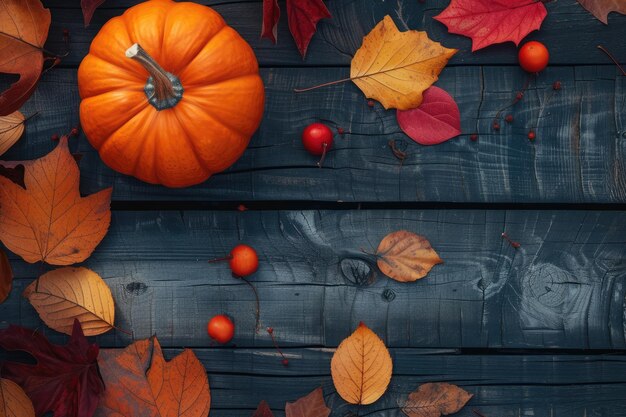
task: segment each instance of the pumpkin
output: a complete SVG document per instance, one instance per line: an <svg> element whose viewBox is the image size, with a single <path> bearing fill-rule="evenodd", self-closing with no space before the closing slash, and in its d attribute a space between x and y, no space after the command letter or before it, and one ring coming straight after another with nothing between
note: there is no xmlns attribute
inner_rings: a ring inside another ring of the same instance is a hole
<svg viewBox="0 0 626 417"><path fill-rule="evenodd" d="M228 26L220 15L209 7L193 3L179 3L169 0L151 0L129 8L123 15L108 21L93 40L89 53L80 64L78 75L81 126L89 141L98 151L103 161L111 168L149 183L162 184L169 187L185 187L203 182L213 174L229 167L241 156L259 125L263 114L264 90L256 58L251 48L234 29Z"/></svg>

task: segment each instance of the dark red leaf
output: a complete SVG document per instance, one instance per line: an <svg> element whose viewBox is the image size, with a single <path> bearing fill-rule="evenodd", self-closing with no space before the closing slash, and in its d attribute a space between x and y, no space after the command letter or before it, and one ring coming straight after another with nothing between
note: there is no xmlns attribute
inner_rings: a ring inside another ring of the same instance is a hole
<svg viewBox="0 0 626 417"><path fill-rule="evenodd" d="M6 330L0 330L0 347L9 350L20 350L31 354L37 361L36 365L13 362L5 362L1 365L3 377L13 381L22 387L32 401L38 417L52 410L56 417L92 417L96 409L101 394L105 389L98 370L97 360L99 349L96 344L89 344L82 331L79 321L75 320L72 335L67 345L63 346L51 344L45 336L33 330L11 325Z"/></svg>
<svg viewBox="0 0 626 417"><path fill-rule="evenodd" d="M306 56L307 49L312 37L315 34L318 21L324 18L330 18L331 14L325 5L322 0L287 0L287 6L288 22L290 31L303 58Z"/></svg>
<svg viewBox="0 0 626 417"><path fill-rule="evenodd" d="M458 106L452 97L444 90L435 86L432 86L424 91L422 104L417 108L403 111L397 110L397 118L400 128L414 141L423 145L433 145L438 144L457 136L461 133L460 126L460 114Z"/></svg>
<svg viewBox="0 0 626 417"><path fill-rule="evenodd" d="M104 3L105 0L81 0L81 6L83 11L84 21L85 26L88 26L92 18L95 11L100 5Z"/></svg>
<svg viewBox="0 0 626 417"><path fill-rule="evenodd" d="M0 248L0 304L5 301L8 297L11 291L13 278L13 273L7 256L5 252Z"/></svg>
<svg viewBox="0 0 626 417"><path fill-rule="evenodd" d="M259 403L258 407L252 416L253 417L274 417L274 416L266 401L265 402L264 400Z"/></svg>
<svg viewBox="0 0 626 417"><path fill-rule="evenodd" d="M264 38L270 39L273 43L277 43L277 25L279 20L280 14L280 9L278 5L278 0L263 0L263 19L261 37Z"/></svg>

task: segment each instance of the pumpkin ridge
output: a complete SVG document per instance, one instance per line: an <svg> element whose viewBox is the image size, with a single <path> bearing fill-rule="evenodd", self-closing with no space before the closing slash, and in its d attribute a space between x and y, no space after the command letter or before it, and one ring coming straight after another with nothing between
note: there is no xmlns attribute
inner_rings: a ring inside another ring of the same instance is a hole
<svg viewBox="0 0 626 417"><path fill-rule="evenodd" d="M230 131L237 134L237 135L246 137L251 136L248 132L245 132L239 129L234 126L228 124L224 121L218 118L211 112L205 107L199 105L193 102L194 100L187 96L186 105L193 106L197 108L206 116L211 119L212 123L218 124Z"/></svg>
<svg viewBox="0 0 626 417"><path fill-rule="evenodd" d="M181 120L176 108L172 108L174 116L178 122L184 134L185 140L189 145L195 158L202 170L205 175L207 174L211 177L212 172L206 168L204 159L201 157L194 140L192 140L191 136L185 123Z"/></svg>

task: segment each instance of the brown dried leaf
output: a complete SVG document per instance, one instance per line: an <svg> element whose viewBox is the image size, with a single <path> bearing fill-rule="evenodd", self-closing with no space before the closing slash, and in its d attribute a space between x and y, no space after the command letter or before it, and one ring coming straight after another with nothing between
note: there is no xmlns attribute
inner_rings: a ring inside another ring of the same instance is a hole
<svg viewBox="0 0 626 417"><path fill-rule="evenodd" d="M461 410L473 395L455 385L446 383L427 383L418 387L418 389L410 394L402 410L408 417L438 417L455 413Z"/></svg>
<svg viewBox="0 0 626 417"><path fill-rule="evenodd" d="M6 116L0 116L0 156L3 154L19 140L24 131L24 122L25 118L21 112L17 111Z"/></svg>
<svg viewBox="0 0 626 417"><path fill-rule="evenodd" d="M287 403L285 409L286 417L329 417L331 410L326 405L323 396L323 392L321 387L320 387L303 397L292 403Z"/></svg>
<svg viewBox="0 0 626 417"><path fill-rule="evenodd" d="M264 400L259 403L259 404L256 410L252 416L253 417L274 417L274 416L268 404L265 400Z"/></svg>
<svg viewBox="0 0 626 417"><path fill-rule="evenodd" d="M608 16L610 12L615 12L623 14L626 14L626 1L622 0L577 0L581 5L603 23L608 25Z"/></svg>
<svg viewBox="0 0 626 417"><path fill-rule="evenodd" d="M0 248L0 303L4 302L8 297L12 288L13 274L8 258L5 252Z"/></svg>
<svg viewBox="0 0 626 417"><path fill-rule="evenodd" d="M428 240L424 237L405 230L401 230L388 234L380 243L376 254L378 258L377 264L379 268L384 274L393 279L400 282L410 282L415 281L426 276L434 265L444 263L431 246Z"/></svg>
<svg viewBox="0 0 626 417"><path fill-rule="evenodd" d="M35 417L35 411L32 403L22 388L12 381L0 378L0 417Z"/></svg>
<svg viewBox="0 0 626 417"><path fill-rule="evenodd" d="M377 400L385 393L391 378L393 365L390 354L384 343L375 333L361 322L355 332L341 343L334 354L331 361L331 374L336 390L345 401L351 404L371 404Z"/></svg>
<svg viewBox="0 0 626 417"><path fill-rule="evenodd" d="M24 290L23 294L37 311L43 321L52 329L70 335L72 332L74 319L79 319L85 336L95 336L111 330L114 326L114 303L110 289L98 274L86 268L81 267L75 268L68 267L54 270L43 275L33 282Z"/></svg>

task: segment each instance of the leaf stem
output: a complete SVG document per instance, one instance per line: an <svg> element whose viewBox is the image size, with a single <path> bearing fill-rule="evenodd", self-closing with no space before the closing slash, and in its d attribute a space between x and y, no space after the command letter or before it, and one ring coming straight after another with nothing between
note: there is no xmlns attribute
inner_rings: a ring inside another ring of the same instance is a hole
<svg viewBox="0 0 626 417"><path fill-rule="evenodd" d="M604 52L615 64L619 69L622 73L623 76L626 76L626 72L622 66L621 66L617 60L604 46L600 45L598 45L597 48Z"/></svg>
<svg viewBox="0 0 626 417"><path fill-rule="evenodd" d="M244 277L240 277L240 279L244 281L253 291L255 296L256 302L255 318L256 318L255 332L258 333L258 332L260 328L260 303L259 296L257 290L254 285L250 282Z"/></svg>
<svg viewBox="0 0 626 417"><path fill-rule="evenodd" d="M353 80L352 76L347 78L345 78L338 80L332 81L306 88L298 89L294 89L294 92L298 93L305 92L324 87L338 84Z"/></svg>

